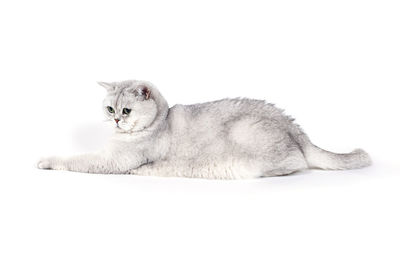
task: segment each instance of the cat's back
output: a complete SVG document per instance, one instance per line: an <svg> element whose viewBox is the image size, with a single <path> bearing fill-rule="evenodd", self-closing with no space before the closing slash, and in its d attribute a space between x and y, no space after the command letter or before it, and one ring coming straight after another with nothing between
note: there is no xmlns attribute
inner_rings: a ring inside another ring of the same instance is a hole
<svg viewBox="0 0 400 267"><path fill-rule="evenodd" d="M194 117L199 117L202 115L213 114L218 116L219 118L237 114L243 113L247 114L252 113L268 108L268 104L262 100L251 99L245 98L227 98L223 99L214 101L195 104L188 105L184 105L185 110Z"/></svg>
<svg viewBox="0 0 400 267"><path fill-rule="evenodd" d="M286 117L281 109L276 108L273 104L268 103L263 100L250 99L246 98L236 98L230 99L228 98L215 101L188 105L176 105L170 108L168 119L171 128L180 132L203 130L209 131L216 128L223 126L232 121L239 121L245 118L257 118L272 119L276 121L286 120Z"/></svg>
<svg viewBox="0 0 400 267"><path fill-rule="evenodd" d="M168 118L170 149L166 158L166 165L174 164L183 173L188 170L193 176L200 177L225 176L227 170L240 176L247 177L260 176L259 170L265 165L265 160L272 147L278 147L280 152L291 146L287 131L287 120L280 110L262 100L238 99L227 99L191 105L176 105L169 110ZM275 157L280 161L285 153L281 154ZM254 166L250 168L244 168L239 166ZM254 157L261 159L255 163ZM253 155L249 158L245 155ZM189 166L188 169L181 166Z"/></svg>

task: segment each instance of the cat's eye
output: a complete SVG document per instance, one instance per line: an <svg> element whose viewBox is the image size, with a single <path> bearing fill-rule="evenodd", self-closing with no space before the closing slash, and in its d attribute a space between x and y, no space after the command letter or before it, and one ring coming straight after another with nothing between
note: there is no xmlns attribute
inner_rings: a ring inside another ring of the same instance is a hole
<svg viewBox="0 0 400 267"><path fill-rule="evenodd" d="M128 115L131 111L131 109L125 108L123 108L123 113L124 115Z"/></svg>
<svg viewBox="0 0 400 267"><path fill-rule="evenodd" d="M107 106L107 109L109 113L114 113L115 112L113 108L111 106Z"/></svg>

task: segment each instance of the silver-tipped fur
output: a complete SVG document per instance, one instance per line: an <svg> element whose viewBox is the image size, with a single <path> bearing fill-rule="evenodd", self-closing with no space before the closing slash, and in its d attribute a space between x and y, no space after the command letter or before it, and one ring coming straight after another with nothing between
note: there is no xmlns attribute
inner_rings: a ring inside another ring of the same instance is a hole
<svg viewBox="0 0 400 267"><path fill-rule="evenodd" d="M107 91L107 95L103 102L105 116L116 125L116 133L105 148L99 152L67 158L53 157L41 160L38 164L39 168L95 173L151 175L162 176L178 176L223 179L233 179L283 175L310 168L333 170L355 169L371 165L371 160L367 153L359 149L347 154L338 154L326 151L312 144L307 136L293 120L273 105L260 100L242 99L224 99L212 102L190 105L176 105L169 108L167 102L157 89L150 82L132 80L112 83L99 82Z"/></svg>

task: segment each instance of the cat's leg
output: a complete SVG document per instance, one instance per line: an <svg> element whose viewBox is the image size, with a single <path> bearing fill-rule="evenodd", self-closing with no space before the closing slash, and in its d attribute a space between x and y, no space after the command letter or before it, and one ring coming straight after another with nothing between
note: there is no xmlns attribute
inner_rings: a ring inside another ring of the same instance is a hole
<svg viewBox="0 0 400 267"><path fill-rule="evenodd" d="M151 176L174 177L188 177L186 178L195 177L202 177L197 175L196 176L195 168L191 167L192 165L188 162L180 162L178 163L174 161L163 160L157 161L146 164L144 164L137 168L129 170L129 174L145 176Z"/></svg>
<svg viewBox="0 0 400 267"><path fill-rule="evenodd" d="M171 168L171 164L166 163L168 162L161 161L157 161L159 162L153 162L146 164L144 164L137 168L129 170L129 174L139 175L146 176L183 176L178 174L175 169Z"/></svg>
<svg viewBox="0 0 400 267"><path fill-rule="evenodd" d="M93 153L91 154L87 154L64 158L58 157L53 157L45 158L39 161L37 166L41 169L63 170L79 172L91 173L114 174L123 174L128 172L128 170L141 165L141 161L133 157L129 157L129 161L125 160L124 162L124 158L113 155L113 157L109 156L105 153Z"/></svg>
<svg viewBox="0 0 400 267"><path fill-rule="evenodd" d="M290 151L286 157L277 163L271 164L266 164L266 165L263 171L263 175L261 176L278 176L291 174L308 168L308 165L303 154L302 153L299 149L295 149L295 150Z"/></svg>
<svg viewBox="0 0 400 267"><path fill-rule="evenodd" d="M255 164L247 162L237 162L234 164L230 163L225 160L221 160L221 162L212 161L199 165L194 162L181 162L159 161L143 165L138 168L130 170L129 173L132 174L146 176L180 177L193 178L218 179L245 179L259 177L261 176L261 172L254 167L262 164Z"/></svg>

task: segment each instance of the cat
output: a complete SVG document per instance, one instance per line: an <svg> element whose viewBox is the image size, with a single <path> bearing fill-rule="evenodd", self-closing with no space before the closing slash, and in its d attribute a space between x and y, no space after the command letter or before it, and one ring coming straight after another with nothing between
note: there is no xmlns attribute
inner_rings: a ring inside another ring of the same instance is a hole
<svg viewBox="0 0 400 267"><path fill-rule="evenodd" d="M243 98L227 99L192 105L176 105L170 108L167 102L154 85L146 81L129 80L111 83L99 82L107 91L107 95L103 102L104 111L107 119L114 122L117 130L107 145L98 152L64 158L58 157L44 158L38 162L38 168L92 173L113 174L129 174L159 176L191 177L221 179L239 179L272 176L286 175L306 169L344 170L364 167L371 165L371 159L365 151L358 149L346 154L337 154L322 149L312 144L307 136L291 117L284 115L283 111L264 101Z"/></svg>

